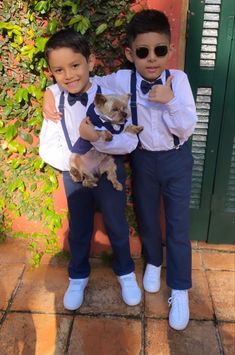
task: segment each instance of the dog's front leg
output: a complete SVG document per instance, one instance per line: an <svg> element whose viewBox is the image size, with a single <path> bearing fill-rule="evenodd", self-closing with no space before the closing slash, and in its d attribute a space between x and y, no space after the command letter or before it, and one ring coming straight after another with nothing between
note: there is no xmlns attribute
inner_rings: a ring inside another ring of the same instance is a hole
<svg viewBox="0 0 235 355"><path fill-rule="evenodd" d="M82 184L85 187L92 188L97 186L98 178L97 178L92 174L84 174L84 178Z"/></svg>
<svg viewBox="0 0 235 355"><path fill-rule="evenodd" d="M129 125L125 128L125 132L127 132L135 134L139 134L144 128L143 126L138 126L130 124L131 125Z"/></svg>
<svg viewBox="0 0 235 355"><path fill-rule="evenodd" d="M113 186L116 190L121 191L123 190L123 188L122 184L118 181L117 176L117 167L113 157L108 155L104 161L103 160L99 168L100 174L106 173L107 175L107 179L111 182Z"/></svg>
<svg viewBox="0 0 235 355"><path fill-rule="evenodd" d="M113 137L112 133L110 131L106 130L102 131L96 131L99 137L100 138L105 141L112 141Z"/></svg>

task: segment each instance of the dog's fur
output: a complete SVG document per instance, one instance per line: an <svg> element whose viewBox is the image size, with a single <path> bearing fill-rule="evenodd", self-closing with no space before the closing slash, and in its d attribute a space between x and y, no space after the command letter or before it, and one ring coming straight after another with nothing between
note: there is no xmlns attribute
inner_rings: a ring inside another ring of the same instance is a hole
<svg viewBox="0 0 235 355"><path fill-rule="evenodd" d="M91 188L97 186L97 183L100 176L105 173L107 174L107 179L111 181L115 189L120 191L123 190L123 186L117 179L117 168L113 156L111 155L99 152L93 147L86 153L82 155L82 154L71 153L70 162L70 174L74 182L82 182L83 186L89 187ZM120 125L125 123L126 119L129 115L128 102L130 95L121 95L117 96L113 95L105 95L96 93L94 102L96 111L103 120L109 121L114 125ZM98 131L94 128L97 136L105 141L112 141L112 134L109 130ZM129 133L137 134L143 130L143 126L129 125L123 129Z"/></svg>

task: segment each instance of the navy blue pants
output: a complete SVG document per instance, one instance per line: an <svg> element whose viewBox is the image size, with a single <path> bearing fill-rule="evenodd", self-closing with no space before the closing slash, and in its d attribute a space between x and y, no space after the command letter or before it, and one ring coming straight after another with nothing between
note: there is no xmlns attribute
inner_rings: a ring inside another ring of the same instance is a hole
<svg viewBox="0 0 235 355"><path fill-rule="evenodd" d="M131 154L131 158L133 177L133 193L140 233L143 245L143 250L145 262L156 266L160 266L163 260L162 249L162 242L160 224L160 197L163 195L166 222L167 284L170 288L177 289L188 289L192 286L191 277L191 244L189 238L189 206L191 190L191 182L193 161L192 154L186 142L179 150L174 149L169 151L155 152L149 151L138 148Z"/></svg>
<svg viewBox="0 0 235 355"><path fill-rule="evenodd" d="M130 254L129 237L129 230L125 214L126 201L125 190L119 191L114 189L110 181L108 181L105 174L100 178L98 186L94 188L89 188L83 187L81 183L77 183L73 182L68 172L63 172L63 180L67 199L69 214L69 242L71 257L68 270L70 278L83 278L88 277L90 270L89 258L90 246L94 224L94 214L97 206L103 215L105 227L110 240L114 255L113 264L113 270L119 276L130 273L134 270L134 264ZM118 167L117 171L118 179L124 186L125 180L125 171L122 156L115 159Z"/></svg>

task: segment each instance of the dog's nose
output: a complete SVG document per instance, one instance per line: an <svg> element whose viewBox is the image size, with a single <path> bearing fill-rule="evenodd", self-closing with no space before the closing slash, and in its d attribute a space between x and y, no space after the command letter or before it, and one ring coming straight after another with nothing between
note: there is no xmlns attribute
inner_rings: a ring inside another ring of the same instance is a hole
<svg viewBox="0 0 235 355"><path fill-rule="evenodd" d="M127 117L127 113L123 111L122 110L122 114L123 118L126 118Z"/></svg>

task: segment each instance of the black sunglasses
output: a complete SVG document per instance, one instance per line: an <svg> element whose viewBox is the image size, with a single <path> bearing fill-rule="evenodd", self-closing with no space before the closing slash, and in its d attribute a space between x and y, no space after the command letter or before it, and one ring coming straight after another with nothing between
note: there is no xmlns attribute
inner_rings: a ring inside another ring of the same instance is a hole
<svg viewBox="0 0 235 355"><path fill-rule="evenodd" d="M168 47L165 45L159 45L154 48L155 55L158 57L165 57L168 52ZM146 47L138 47L135 52L137 57L141 59L147 58L149 54L149 49Z"/></svg>

